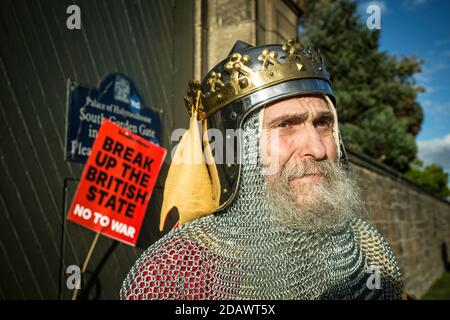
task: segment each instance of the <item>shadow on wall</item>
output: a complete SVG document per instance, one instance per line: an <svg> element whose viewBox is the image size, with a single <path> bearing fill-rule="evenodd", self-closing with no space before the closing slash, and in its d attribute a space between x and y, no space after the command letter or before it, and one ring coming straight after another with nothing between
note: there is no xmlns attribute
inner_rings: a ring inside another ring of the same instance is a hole
<svg viewBox="0 0 450 320"><path fill-rule="evenodd" d="M447 246L445 242L443 242L441 246L442 259L444 264L444 268L446 272L450 272L450 263L448 259L448 253Z"/></svg>
<svg viewBox="0 0 450 320"><path fill-rule="evenodd" d="M85 285L83 285L84 291L83 289L81 293L76 300L95 300L99 299L101 294L102 288L101 283L99 280L99 275L107 262L109 258L116 248L120 242L116 241L113 241L107 251L96 266L94 271L90 271L86 270L86 275L89 275L89 279ZM91 292L95 289L94 293Z"/></svg>

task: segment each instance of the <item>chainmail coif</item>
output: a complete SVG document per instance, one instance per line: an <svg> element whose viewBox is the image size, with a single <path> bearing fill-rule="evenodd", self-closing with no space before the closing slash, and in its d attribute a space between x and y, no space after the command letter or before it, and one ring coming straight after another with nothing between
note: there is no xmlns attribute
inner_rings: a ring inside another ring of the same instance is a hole
<svg viewBox="0 0 450 320"><path fill-rule="evenodd" d="M325 233L308 232L274 222L271 218L271 211L265 196L264 178L259 158L258 114L254 114L244 122L242 142L243 146L243 161L239 186L236 197L231 205L222 211L185 224L169 233L146 250L131 269L123 284L120 294L122 299L397 299L401 297L402 286L400 273L389 245L373 227L359 218ZM380 289L367 286L374 274L368 271L368 266L375 266L380 272Z"/></svg>

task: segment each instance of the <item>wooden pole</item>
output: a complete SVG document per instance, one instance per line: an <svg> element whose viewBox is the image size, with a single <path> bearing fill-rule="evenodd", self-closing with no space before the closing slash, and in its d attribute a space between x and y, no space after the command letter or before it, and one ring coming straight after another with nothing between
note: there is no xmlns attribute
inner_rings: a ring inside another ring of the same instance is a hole
<svg viewBox="0 0 450 320"><path fill-rule="evenodd" d="M81 269L82 274L84 274L86 270L91 257L98 240L100 235L100 231L99 233L98 231L93 241L86 257L83 264L82 271ZM72 299L72 300L76 300L77 298L78 288L76 288L73 294Z"/></svg>

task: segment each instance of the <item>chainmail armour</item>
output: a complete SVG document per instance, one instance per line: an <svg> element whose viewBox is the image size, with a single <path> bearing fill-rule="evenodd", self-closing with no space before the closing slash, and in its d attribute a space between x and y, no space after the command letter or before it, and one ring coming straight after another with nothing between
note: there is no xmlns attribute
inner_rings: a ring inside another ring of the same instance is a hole
<svg viewBox="0 0 450 320"><path fill-rule="evenodd" d="M222 211L185 224L173 230L146 250L131 269L123 284L120 294L122 299L399 299L402 288L400 273L390 247L377 231L366 222L359 218L322 234L297 229L291 226L282 225L272 220L269 205L265 197L264 179L259 157L259 120L256 112L244 121L242 143L243 147L241 175L237 194L232 204ZM369 266L379 267L380 285L379 289L367 285L375 273L367 271Z"/></svg>

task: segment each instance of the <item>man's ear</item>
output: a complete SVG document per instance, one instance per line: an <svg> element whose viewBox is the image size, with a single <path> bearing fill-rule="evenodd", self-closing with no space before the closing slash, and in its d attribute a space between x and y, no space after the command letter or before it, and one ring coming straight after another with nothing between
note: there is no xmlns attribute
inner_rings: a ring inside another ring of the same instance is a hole
<svg viewBox="0 0 450 320"><path fill-rule="evenodd" d="M259 114L259 133L260 137L262 133L262 130L264 122L264 116L265 106L264 106L260 109Z"/></svg>
<svg viewBox="0 0 450 320"><path fill-rule="evenodd" d="M269 169L270 165L268 162L270 157L267 155L269 146L267 145L267 141L263 141L263 135L264 127L264 111L266 107L267 106L263 106L260 110L258 115L258 119L259 123L258 127L259 133L258 131L259 139L259 155L261 160L261 164L263 167L263 172L266 174L264 175L268 174Z"/></svg>
<svg viewBox="0 0 450 320"><path fill-rule="evenodd" d="M323 95L333 116L334 119L333 124L333 135L335 142L338 160L342 157L341 151L342 152L341 147L340 149L341 143L341 138L338 125L338 120L336 108L335 108L333 103L330 98L326 95Z"/></svg>

